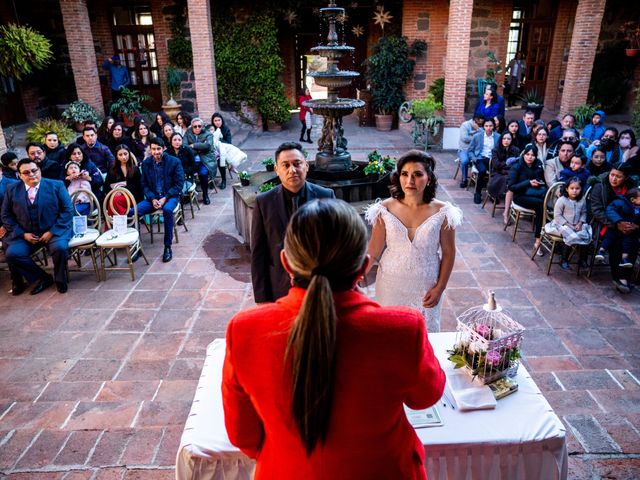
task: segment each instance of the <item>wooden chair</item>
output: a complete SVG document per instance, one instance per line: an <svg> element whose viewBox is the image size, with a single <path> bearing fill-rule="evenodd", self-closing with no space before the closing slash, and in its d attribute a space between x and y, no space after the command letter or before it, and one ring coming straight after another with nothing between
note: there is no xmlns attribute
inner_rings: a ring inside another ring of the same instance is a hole
<svg viewBox="0 0 640 480"><path fill-rule="evenodd" d="M540 245L533 252L531 259L534 260L539 249L541 248L545 250L549 253L549 258L547 266L547 275L549 275L555 253L565 245L562 236L549 233L546 232L544 226L549 222L553 220L554 214L554 207L557 200L559 191L563 186L565 182L556 182L550 187L546 193L544 201L542 229L540 240ZM570 258L575 254L577 248L573 246ZM580 273L580 261L578 261L577 272L578 276Z"/></svg>
<svg viewBox="0 0 640 480"><path fill-rule="evenodd" d="M186 193L181 196L181 201L189 204L191 212L192 219L195 218L194 203L199 211L200 207L197 197L196 188L196 183L194 182L191 186Z"/></svg>
<svg viewBox="0 0 640 480"><path fill-rule="evenodd" d="M90 271L82 267L82 257L87 251L90 254L92 261L94 271L98 282L102 279L98 266L96 255L98 248L95 243L102 231L102 216L99 202L96 196L89 190L82 189L73 193L71 200L75 217L81 215L76 208L81 194L86 194L89 198L89 215L87 215L87 231L83 234L77 234L73 236L69 242L70 256L75 261L77 268L69 271Z"/></svg>
<svg viewBox="0 0 640 480"><path fill-rule="evenodd" d="M515 238L518 231L523 231L518 229L521 219L529 219L532 224L532 231L535 231L535 216L536 214L534 210L523 207L519 205L512 201L509 211L509 218L507 222L503 227L503 231L505 231L513 220L514 224L514 227L512 235L512 242L515 242Z"/></svg>
<svg viewBox="0 0 640 480"><path fill-rule="evenodd" d="M163 221L163 212L161 208L146 215L141 219L141 223L144 224L150 235L150 240L153 245L154 239L154 234L153 227L154 223L157 224L157 233L161 233L160 225ZM188 233L188 228L185 221L184 212L181 201L178 201L176 206L173 211L174 217L174 234L176 243L179 243L178 226L180 223Z"/></svg>
<svg viewBox="0 0 640 480"><path fill-rule="evenodd" d="M457 177L460 172L460 159L458 158L457 157L454 161L455 165L456 163L456 167L453 178L455 181Z"/></svg>
<svg viewBox="0 0 640 480"><path fill-rule="evenodd" d="M482 204L482 208L484 209L485 205L490 198L493 204L492 212L491 215L493 219L495 216L496 209L499 208L503 209L505 207L498 207L498 204L501 198L495 198L489 194L488 189L485 198ZM488 169L488 177L487 186L490 184L492 176L491 169L491 165L492 161L490 159Z"/></svg>
<svg viewBox="0 0 640 480"><path fill-rule="evenodd" d="M100 256L103 282L106 278L106 270L129 270L133 282L135 279L135 272L133 262L133 257L139 254L143 257L147 265L150 265L144 253L140 240L140 234L137 227L138 223L137 205L133 196L130 191L125 188L121 187L109 192L105 198L103 204L103 210L107 226L107 230L98 237L96 244L100 251ZM115 212L114 200L118 195L123 195L126 201L126 211L129 212L133 211L133 214L127 216L127 229L125 234L118 235L112 230L113 220L113 216L110 212ZM128 267L117 267L117 257L116 252L120 249L126 251L128 260ZM110 267L105 266L105 258L113 252L113 260Z"/></svg>

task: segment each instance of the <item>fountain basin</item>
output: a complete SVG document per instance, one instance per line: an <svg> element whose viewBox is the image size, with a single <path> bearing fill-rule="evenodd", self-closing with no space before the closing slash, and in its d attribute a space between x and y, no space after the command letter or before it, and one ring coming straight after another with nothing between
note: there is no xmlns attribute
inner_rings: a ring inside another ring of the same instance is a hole
<svg viewBox="0 0 640 480"><path fill-rule="evenodd" d="M359 76L359 72L349 71L338 71L334 72L315 72L307 74L315 79L316 84L324 87L336 89L350 85L354 78Z"/></svg>
<svg viewBox="0 0 640 480"><path fill-rule="evenodd" d="M323 57L331 59L338 59L352 52L356 49L354 47L346 46L338 46L326 45L324 46L320 46L312 47L311 51L318 54Z"/></svg>

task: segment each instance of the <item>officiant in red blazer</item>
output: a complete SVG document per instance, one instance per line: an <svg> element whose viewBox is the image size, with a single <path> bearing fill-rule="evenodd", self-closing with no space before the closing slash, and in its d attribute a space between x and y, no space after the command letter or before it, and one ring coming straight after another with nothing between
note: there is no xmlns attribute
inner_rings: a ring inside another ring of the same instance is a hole
<svg viewBox="0 0 640 480"><path fill-rule="evenodd" d="M258 462L254 479L425 479L424 446L405 416L403 404L415 409L428 408L441 397L445 382L445 376L428 340L424 319L418 311L405 307L382 307L355 290L355 284L363 275L368 264L366 227L354 208L339 199L321 199L305 203L293 216L287 230L281 259L295 286L282 299L238 313L228 325L222 389L226 428L231 442Z"/></svg>

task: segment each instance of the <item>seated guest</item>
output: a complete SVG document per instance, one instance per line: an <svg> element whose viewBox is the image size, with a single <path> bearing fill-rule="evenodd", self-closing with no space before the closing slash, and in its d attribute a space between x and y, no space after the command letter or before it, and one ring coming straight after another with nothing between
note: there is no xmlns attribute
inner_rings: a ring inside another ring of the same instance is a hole
<svg viewBox="0 0 640 480"><path fill-rule="evenodd" d="M606 216L610 223L616 225L622 222L640 227L640 191L637 187L629 189L624 195L619 195L606 207ZM619 265L622 268L633 268L634 264L630 259L632 252L638 253L638 239L639 229L636 228L624 233L616 229L608 229L602 242L599 253L600 257L616 239L620 239L621 249L621 261Z"/></svg>
<svg viewBox="0 0 640 480"><path fill-rule="evenodd" d="M532 143L532 139L531 134L534 124L535 118L535 114L530 110L526 110L524 114L522 119L518 123L519 126L518 131L518 144L521 149L522 150L527 143Z"/></svg>
<svg viewBox="0 0 640 480"><path fill-rule="evenodd" d="M160 136L167 147L168 148L170 148L171 142L171 138L172 136L175 132L173 125L167 123L163 125L162 130L162 135Z"/></svg>
<svg viewBox="0 0 640 480"><path fill-rule="evenodd" d="M474 164L478 172L474 196L474 203L481 204L481 192L484 182L488 166L492 151L495 147L500 137L497 133L493 131L494 125L493 118L486 118L482 130L474 135L469 146L468 154L470 159Z"/></svg>
<svg viewBox="0 0 640 480"><path fill-rule="evenodd" d="M370 261L367 251L367 229L356 210L341 200L329 199L307 202L294 213L288 226L280 259L291 277L292 287L286 296L274 303L264 304L241 312L231 319L227 329L227 351L223 368L222 391L225 424L231 442L257 461L256 478L427 479L423 463L424 447L403 411L403 403L414 409L422 409L434 404L442 395L445 377L429 342L423 316L409 307L381 307L358 292L355 287Z"/></svg>
<svg viewBox="0 0 640 480"><path fill-rule="evenodd" d="M102 173L92 161L87 156L79 145L72 143L67 148L65 154L65 161L67 162L71 161L79 163L83 179L89 181L91 186L91 190L98 200L99 202L103 198L102 193L102 188L104 181ZM60 178L65 179L66 175L64 175Z"/></svg>
<svg viewBox="0 0 640 480"><path fill-rule="evenodd" d="M562 132L561 138L552 144L549 148L547 154L547 160L557 156L560 146L564 142L569 142L573 145L574 154L582 157L585 161L588 160L586 149L579 141L579 133L573 128L565 128Z"/></svg>
<svg viewBox="0 0 640 480"><path fill-rule="evenodd" d="M214 178L216 174L217 163L216 152L212 133L205 129L203 120L197 116L191 122L191 124L183 138L183 144L191 148L195 151L196 172L197 172L203 196L203 203L206 205L210 203L208 195L208 187L209 177Z"/></svg>
<svg viewBox="0 0 640 480"><path fill-rule="evenodd" d="M638 230L638 226L627 221L621 221L614 224L607 216L606 211L608 206L615 200L617 195L624 195L632 188L637 186L630 174L630 168L627 162L614 165L610 172L602 174L594 184L590 198L591 210L593 217L601 226L605 226L606 230L614 229L623 234L628 234ZM633 269L620 266L622 258L622 246L620 238L616 238L609 247L609 262L612 279L616 289L621 293L629 293L632 287ZM627 260L631 263L635 263L637 248ZM607 233L600 230L601 235ZM594 228L595 232L599 231Z"/></svg>
<svg viewBox="0 0 640 480"><path fill-rule="evenodd" d="M97 132L98 126L97 128L97 124L94 120L88 119L83 122L80 131L81 133L86 128L92 128ZM82 146L86 143L84 139L83 134L81 134L81 135L77 137L75 141L72 143L75 143Z"/></svg>
<svg viewBox="0 0 640 480"><path fill-rule="evenodd" d="M622 151L617 141L618 133L617 129L614 127L607 127L604 132L601 138L592 142L590 146L586 150L587 157L590 157L591 152L596 148L600 147L605 151L605 155L608 162L613 165L622 161Z"/></svg>
<svg viewBox="0 0 640 480"><path fill-rule="evenodd" d="M65 164L65 148L59 140L58 135L54 132L50 131L45 134L44 144L45 148L45 154L47 158L54 161L62 166Z"/></svg>
<svg viewBox="0 0 640 480"><path fill-rule="evenodd" d="M41 172L41 176L45 178L59 180L62 173L62 166L56 162L47 158L45 154L45 147L41 143L35 142L28 143L26 148L27 154L30 160L36 163Z"/></svg>
<svg viewBox="0 0 640 480"><path fill-rule="evenodd" d="M37 282L30 294L36 295L55 283L57 289L61 294L67 291L67 275L68 243L73 234L72 225L73 212L69 196L62 182L41 177L41 171L37 163L30 159L22 159L17 166L23 182L14 182L6 191L1 214L3 225L7 232L3 241L7 245L6 258L10 268L13 285L12 294L17 296L27 288L23 279L30 283ZM38 266L30 256L33 252L44 245L49 250L54 262L54 278Z"/></svg>
<svg viewBox="0 0 640 480"><path fill-rule="evenodd" d="M538 150L538 159L544 164L547 158L548 142L547 144L548 136L548 130L544 127L540 127L533 130L534 132L533 142L536 146Z"/></svg>
<svg viewBox="0 0 640 480"><path fill-rule="evenodd" d="M176 133L180 133L184 137L191 123L191 117L185 112L182 111L177 114L176 119L176 124L174 125L174 129Z"/></svg>
<svg viewBox="0 0 640 480"><path fill-rule="evenodd" d="M515 162L514 158L518 158L519 150L513 143L513 136L509 131L505 131L500 137L495 147L492 151L491 164L491 175L487 190L489 194L492 198L499 199L507 194L507 181L511 164ZM508 215L510 204L510 197L508 206L505 200L505 214Z"/></svg>
<svg viewBox="0 0 640 480"><path fill-rule="evenodd" d="M86 190L91 191L91 183L86 179L90 177L87 172L83 170L81 171L80 163L73 161L69 161L65 166L65 184L70 197L72 197L74 193L80 190ZM81 215L88 215L90 212L90 197L85 192L80 192L76 200L75 210Z"/></svg>
<svg viewBox="0 0 640 480"><path fill-rule="evenodd" d="M575 117L571 114L565 114L562 118L561 123L554 120L549 123L554 123L552 127L549 127L549 140L550 144L557 142L562 136L563 131L569 128L573 129L575 125Z"/></svg>
<svg viewBox="0 0 640 480"><path fill-rule="evenodd" d="M496 133L501 134L505 131L506 131L506 121L504 117L502 116L496 116L495 118L494 116L495 129L494 129Z"/></svg>
<svg viewBox="0 0 640 480"><path fill-rule="evenodd" d="M544 164L544 179L547 185L551 185L560 180L560 172L565 168L569 168L571 159L574 155L573 145L569 142L563 142L559 149L558 156L548 160Z"/></svg>
<svg viewBox="0 0 640 480"><path fill-rule="evenodd" d="M156 138L155 134L150 132L146 124L142 121L138 126L131 138L130 147L132 152L137 159L143 159L150 155L150 151L149 148L151 139Z"/></svg>
<svg viewBox="0 0 640 480"><path fill-rule="evenodd" d="M573 156L570 161L570 165L561 170L559 177L559 181L566 183L573 178L578 178L580 182L582 190L585 191L587 186L587 182L590 175L590 172L585 168L584 163L582 158L578 156Z"/></svg>
<svg viewBox="0 0 640 480"><path fill-rule="evenodd" d="M17 170L18 161L18 157L14 152L8 151L3 154L0 158L1 168L4 176L11 179L19 180L19 174Z"/></svg>
<svg viewBox="0 0 640 480"><path fill-rule="evenodd" d="M605 130L604 121L605 123L605 113L601 110L596 110L592 116L590 123L584 127L581 137L581 142L587 147L593 142L600 139L603 135Z"/></svg>
<svg viewBox="0 0 640 480"><path fill-rule="evenodd" d="M110 116L106 116L102 121L99 128L97 130L97 137L99 142L107 146L110 138L110 133L111 129L115 123L115 119Z"/></svg>
<svg viewBox="0 0 640 480"><path fill-rule="evenodd" d="M550 145L554 141L560 138L562 130L561 123L557 120L553 119L547 123L546 127L549 133L548 141Z"/></svg>
<svg viewBox="0 0 640 480"><path fill-rule="evenodd" d="M166 263L172 260L172 252L171 248L173 239L174 211L180 201L184 180L184 175L180 160L166 153L164 143L161 139L153 137L150 141L151 156L145 158L142 164L142 184L145 199L138 204L138 214L142 216L157 210L162 210L164 221L164 250L162 261Z"/></svg>
<svg viewBox="0 0 640 480"><path fill-rule="evenodd" d="M90 127L85 127L83 130L83 137L85 144L80 147L89 160L102 172L106 172L108 168L115 160L112 153L108 147L98 141L97 137L96 130Z"/></svg>
<svg viewBox="0 0 640 480"><path fill-rule="evenodd" d="M107 144L115 158L116 152L115 153L116 147L124 144L130 148L130 144L131 140L125 134L126 126L121 122L116 122L111 128L109 135L109 139Z"/></svg>
<svg viewBox="0 0 640 480"><path fill-rule="evenodd" d="M491 89L491 88L488 84L483 95L483 98L479 100L474 110L474 116L481 116L487 119L492 119L496 116L500 114L500 106L498 102L498 97L497 92ZM501 113L504 115L504 112Z"/></svg>
<svg viewBox="0 0 640 480"><path fill-rule="evenodd" d="M521 150L524 145L520 146L519 140L520 140L518 135L519 125L518 121L514 119L513 119L507 122L507 129L512 135L513 139L514 139L512 144Z"/></svg>
<svg viewBox="0 0 640 480"><path fill-rule="evenodd" d="M163 136L162 130L165 125L168 124L173 128L173 124L170 119L166 112L162 111L156 114L154 120L149 127L150 132L151 132L157 137L162 138Z"/></svg>
<svg viewBox="0 0 640 480"><path fill-rule="evenodd" d="M104 187L105 195L113 189L120 187L124 187L130 191L137 203L141 202L144 198L140 168L138 166L137 161L127 145L122 144L116 150L116 160L107 173ZM114 199L114 210L109 213L116 213L121 215L128 214L124 197L116 196Z"/></svg>
<svg viewBox="0 0 640 480"><path fill-rule="evenodd" d="M534 235L535 239L534 249L541 257L543 250L539 249L543 216L544 199L547 189L544 179L544 170L542 164L537 157L537 147L531 144L527 144L520 156L520 159L511 167L508 180L509 190L513 192L513 202L522 207L535 211Z"/></svg>
<svg viewBox="0 0 640 480"><path fill-rule="evenodd" d="M621 150L622 154L621 160L624 162L637 155L639 148L637 144L635 133L632 129L625 129L619 134L618 144Z"/></svg>
<svg viewBox="0 0 640 480"><path fill-rule="evenodd" d="M182 194L186 194L189 188L194 184L195 167L196 169L194 157L195 155L192 149L185 145L183 145L183 140L182 135L174 132L171 136L169 146L167 149L167 153L179 159L183 169L185 179Z"/></svg>
<svg viewBox="0 0 640 480"><path fill-rule="evenodd" d="M458 156L460 163L460 168L462 177L460 185L460 188L466 188L468 183L468 163L469 165L468 149L472 138L484 124L484 117L474 115L473 118L462 123L460 128Z"/></svg>
<svg viewBox="0 0 640 480"><path fill-rule="evenodd" d="M588 182L591 186L595 182L597 177L611 170L611 165L606 159L605 152L599 147L598 147L592 151L591 157L586 166L586 167L589 172L590 176Z"/></svg>

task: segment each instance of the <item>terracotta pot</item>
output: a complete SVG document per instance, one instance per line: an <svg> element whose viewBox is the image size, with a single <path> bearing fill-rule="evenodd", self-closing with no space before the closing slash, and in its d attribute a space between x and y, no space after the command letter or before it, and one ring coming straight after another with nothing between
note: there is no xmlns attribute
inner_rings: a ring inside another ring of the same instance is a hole
<svg viewBox="0 0 640 480"><path fill-rule="evenodd" d="M389 115L375 114L376 129L380 131L390 131L392 125L393 119L393 115Z"/></svg>
<svg viewBox="0 0 640 480"><path fill-rule="evenodd" d="M124 114L122 114L123 122L125 125L125 126L129 127L133 126L133 120L138 113L134 113L130 115Z"/></svg>
<svg viewBox="0 0 640 480"><path fill-rule="evenodd" d="M267 124L267 130L270 132L281 132L282 130L282 125L280 124L269 121Z"/></svg>
<svg viewBox="0 0 640 480"><path fill-rule="evenodd" d="M625 52L627 57L635 57L638 53L640 50L638 49L626 49Z"/></svg>

